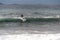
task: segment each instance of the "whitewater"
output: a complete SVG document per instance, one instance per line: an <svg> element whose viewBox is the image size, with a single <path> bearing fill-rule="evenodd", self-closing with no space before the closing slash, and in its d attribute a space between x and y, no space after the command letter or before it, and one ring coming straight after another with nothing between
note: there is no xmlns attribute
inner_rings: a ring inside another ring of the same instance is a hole
<svg viewBox="0 0 60 40"><path fill-rule="evenodd" d="M58 34L20 34L16 35L18 34L12 35L0 35L0 40L60 40L60 33Z"/></svg>

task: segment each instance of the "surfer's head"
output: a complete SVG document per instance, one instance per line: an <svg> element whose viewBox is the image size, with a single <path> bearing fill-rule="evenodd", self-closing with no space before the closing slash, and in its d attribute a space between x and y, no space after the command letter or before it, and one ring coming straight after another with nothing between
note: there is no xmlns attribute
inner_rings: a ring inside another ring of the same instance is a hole
<svg viewBox="0 0 60 40"><path fill-rule="evenodd" d="M21 14L21 17L23 17L23 14Z"/></svg>

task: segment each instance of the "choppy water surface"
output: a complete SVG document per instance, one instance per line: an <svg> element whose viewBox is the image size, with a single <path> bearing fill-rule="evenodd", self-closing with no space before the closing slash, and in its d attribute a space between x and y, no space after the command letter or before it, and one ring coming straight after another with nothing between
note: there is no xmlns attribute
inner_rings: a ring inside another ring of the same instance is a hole
<svg viewBox="0 0 60 40"><path fill-rule="evenodd" d="M25 39L32 40L37 40L35 39L41 40L39 39L44 40L46 39L47 40L60 40L60 23L58 22L53 23L52 21L52 23L44 22L31 23L27 23L13 22L8 22L6 23L5 21L4 23L0 23L0 39L3 40L27 40Z"/></svg>
<svg viewBox="0 0 60 40"><path fill-rule="evenodd" d="M16 37L18 37L19 34L21 36L21 34L23 34L22 37L24 34L27 34L27 35L30 34L32 36L31 34L40 34L40 36L39 36L38 39L41 39L39 37L41 36L42 33L43 35L46 34L44 37L45 39L45 36L47 35L47 37L50 35L53 35L55 34L58 35L60 33L60 22L32 22L32 23L20 23L20 22L4 22L3 23L2 22L0 23L0 35L2 35L1 37L2 39L1 40L4 40L4 38L6 39L8 37L9 38L9 35L10 35L10 38L12 38L12 36L11 36L13 34L13 35L17 35ZM39 17L40 18L40 17L54 17L55 18L55 17L59 17L60 18L60 10L59 9L49 9L49 8L44 8L43 9L41 8L41 9L22 9L20 8L20 9L8 9L6 8L6 9L0 9L0 17L15 17L15 16L20 16L21 14L24 14L25 17L32 17L33 19L34 17ZM52 37L52 39L48 39L48 40L55 40L53 39L54 36L53 37L51 36ZM3 35L8 35L8 36L6 36L4 37ZM18 38L16 38L16 40L20 40ZM44 40L42 36L42 40ZM15 39L11 39L11 40L15 40ZM59 37L56 40L60 40L58 39ZM7 39L10 40L10 39ZM33 37L34 38L34 36ZM7 37L5 38L5 37ZM26 35L25 35L26 36ZM30 36L29 36L30 37ZM15 37L14 37L15 38ZM31 37L32 38L32 37ZM46 38L47 39L47 38ZM32 40L33 40L33 39Z"/></svg>
<svg viewBox="0 0 60 40"><path fill-rule="evenodd" d="M50 23L44 22L46 23L43 22L39 23L41 22L35 23L20 23L16 22L18 23L14 22L9 22L7 23L0 23L0 32L1 30L0 34L19 34L23 33L21 34L26 33L30 33L34 34L39 33L37 34L41 33L39 34L43 33L43 34L47 32L48 33L55 33L53 34L58 33L60 33L60 23L56 22L57 23Z"/></svg>

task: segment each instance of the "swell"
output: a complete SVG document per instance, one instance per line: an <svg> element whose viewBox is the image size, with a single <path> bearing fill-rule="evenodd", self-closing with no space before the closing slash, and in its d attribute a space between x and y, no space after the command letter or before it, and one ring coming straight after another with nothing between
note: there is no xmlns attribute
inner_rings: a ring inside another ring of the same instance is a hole
<svg viewBox="0 0 60 40"><path fill-rule="evenodd" d="M26 22L60 22L60 18L26 18L26 21L23 21ZM17 19L11 18L0 18L0 22L23 22L21 19Z"/></svg>

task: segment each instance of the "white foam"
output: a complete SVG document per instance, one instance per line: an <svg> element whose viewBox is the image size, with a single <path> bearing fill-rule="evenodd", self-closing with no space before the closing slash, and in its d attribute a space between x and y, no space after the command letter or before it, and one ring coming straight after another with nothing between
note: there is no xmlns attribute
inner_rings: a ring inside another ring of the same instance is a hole
<svg viewBox="0 0 60 40"><path fill-rule="evenodd" d="M25 17L12 17L16 19L21 19L22 21L26 21Z"/></svg>
<svg viewBox="0 0 60 40"><path fill-rule="evenodd" d="M60 16L58 15L54 16L44 16L41 18L60 18Z"/></svg>
<svg viewBox="0 0 60 40"><path fill-rule="evenodd" d="M17 35L0 35L0 40L60 40L60 34L19 34Z"/></svg>

